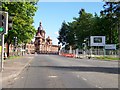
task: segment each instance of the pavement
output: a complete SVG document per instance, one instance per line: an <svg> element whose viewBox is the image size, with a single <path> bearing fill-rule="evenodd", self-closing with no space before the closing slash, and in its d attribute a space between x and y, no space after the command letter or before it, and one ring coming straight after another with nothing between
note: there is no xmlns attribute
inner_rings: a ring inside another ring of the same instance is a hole
<svg viewBox="0 0 120 90"><path fill-rule="evenodd" d="M29 64L32 60L33 56L32 58L32 55L23 55L25 56L21 56L21 57L9 60L8 59L3 62L3 66L4 64L3 68L4 66L2 73L2 83L9 80L10 79L12 79L18 76L24 69L28 64L29 66Z"/></svg>

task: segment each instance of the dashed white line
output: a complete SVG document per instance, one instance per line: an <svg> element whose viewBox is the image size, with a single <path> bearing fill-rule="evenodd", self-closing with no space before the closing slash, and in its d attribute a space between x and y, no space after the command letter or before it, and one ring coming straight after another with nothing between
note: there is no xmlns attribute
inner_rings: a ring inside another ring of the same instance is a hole
<svg viewBox="0 0 120 90"><path fill-rule="evenodd" d="M78 78L81 76L77 75Z"/></svg>
<svg viewBox="0 0 120 90"><path fill-rule="evenodd" d="M27 57L30 58L35 58L33 57Z"/></svg>
<svg viewBox="0 0 120 90"><path fill-rule="evenodd" d="M25 77L20 77L23 78Z"/></svg>
<svg viewBox="0 0 120 90"><path fill-rule="evenodd" d="M86 81L87 79L83 77L81 78Z"/></svg>
<svg viewBox="0 0 120 90"><path fill-rule="evenodd" d="M17 80L19 78L14 78L14 80Z"/></svg>
<svg viewBox="0 0 120 90"><path fill-rule="evenodd" d="M57 76L47 76L50 78L57 78Z"/></svg>
<svg viewBox="0 0 120 90"><path fill-rule="evenodd" d="M100 87L96 85L97 88L103 88L101 87Z"/></svg>
<svg viewBox="0 0 120 90"><path fill-rule="evenodd" d="M97 88L101 88L103 87L99 87Z"/></svg>

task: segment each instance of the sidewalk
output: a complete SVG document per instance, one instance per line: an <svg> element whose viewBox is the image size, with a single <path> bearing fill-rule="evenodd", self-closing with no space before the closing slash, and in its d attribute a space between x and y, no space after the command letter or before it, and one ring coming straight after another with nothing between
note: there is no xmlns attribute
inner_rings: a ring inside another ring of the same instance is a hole
<svg viewBox="0 0 120 90"><path fill-rule="evenodd" d="M11 60L5 60L4 63L4 68L2 72L2 82L3 82L10 79L14 78L19 75L26 66L29 65L30 62L32 61L33 57L32 55L26 55L24 56L20 56L22 57Z"/></svg>

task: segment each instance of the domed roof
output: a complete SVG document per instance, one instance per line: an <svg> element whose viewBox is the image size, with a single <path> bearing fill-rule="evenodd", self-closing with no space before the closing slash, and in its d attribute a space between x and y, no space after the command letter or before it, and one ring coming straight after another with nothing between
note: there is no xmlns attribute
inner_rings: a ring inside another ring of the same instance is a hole
<svg viewBox="0 0 120 90"><path fill-rule="evenodd" d="M40 33L38 33L37 36L42 37Z"/></svg>
<svg viewBox="0 0 120 90"><path fill-rule="evenodd" d="M39 25L40 28L38 29L43 30L42 23L40 21L40 27Z"/></svg>
<svg viewBox="0 0 120 90"><path fill-rule="evenodd" d="M49 35L46 39L46 41L50 42L51 41L53 40L51 39L50 39Z"/></svg>
<svg viewBox="0 0 120 90"><path fill-rule="evenodd" d="M40 33L41 32L38 32L35 37L38 37L43 38Z"/></svg>
<svg viewBox="0 0 120 90"><path fill-rule="evenodd" d="M38 28L38 31L36 31L41 33L39 34L44 33L45 33L45 31L42 26L42 25L41 21Z"/></svg>

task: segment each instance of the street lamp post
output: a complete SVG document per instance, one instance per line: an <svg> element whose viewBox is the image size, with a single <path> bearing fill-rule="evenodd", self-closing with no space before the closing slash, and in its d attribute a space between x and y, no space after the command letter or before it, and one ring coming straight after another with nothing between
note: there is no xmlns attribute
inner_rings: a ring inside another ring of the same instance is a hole
<svg viewBox="0 0 120 90"><path fill-rule="evenodd" d="M78 57L78 47L77 42L78 40L75 34L74 38L75 36L75 50L76 48L75 53L75 57Z"/></svg>
<svg viewBox="0 0 120 90"><path fill-rule="evenodd" d="M16 52L17 48L17 37L14 37L14 52Z"/></svg>

